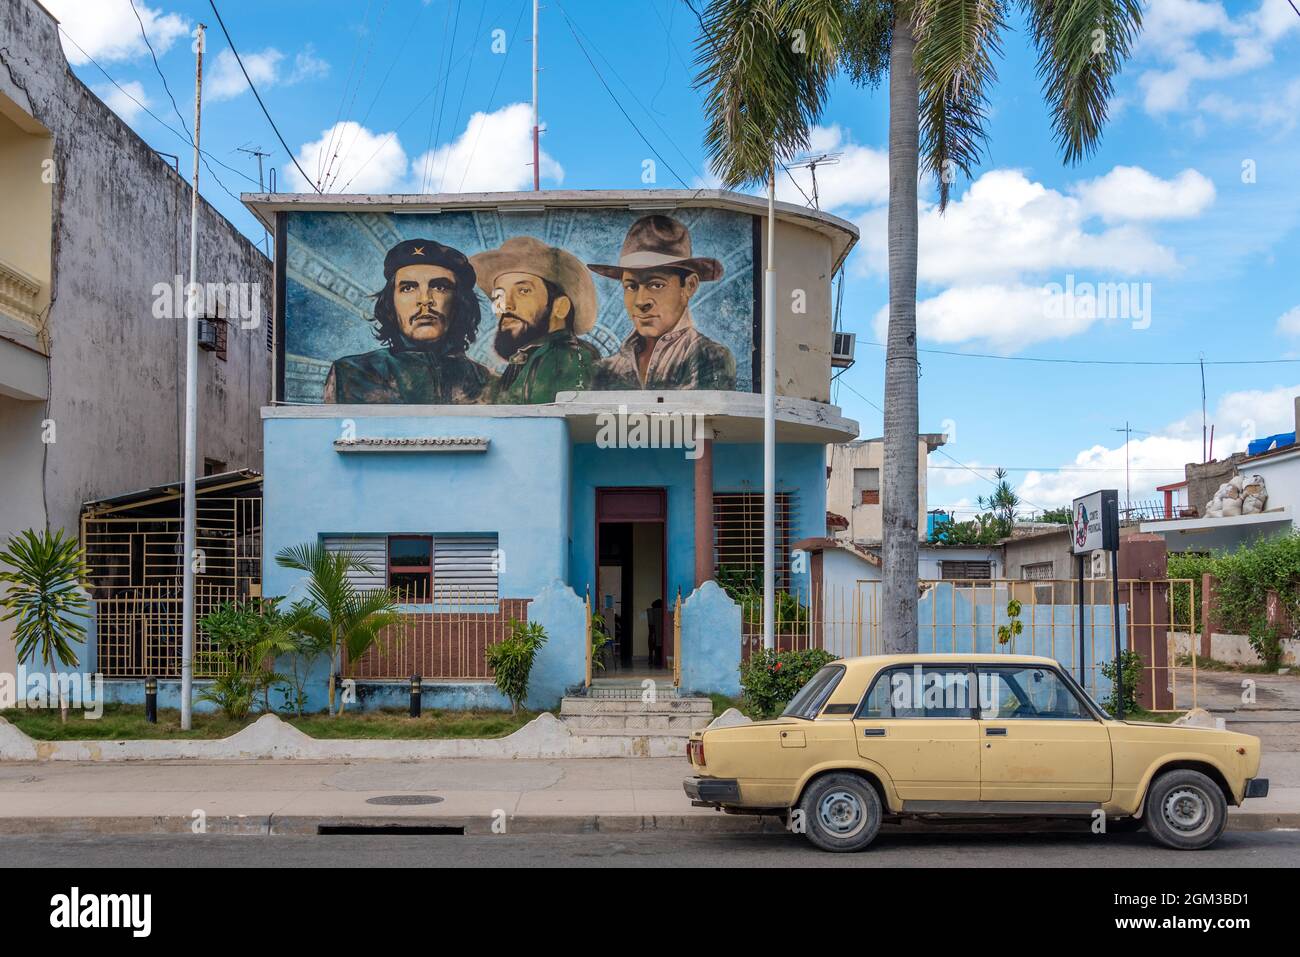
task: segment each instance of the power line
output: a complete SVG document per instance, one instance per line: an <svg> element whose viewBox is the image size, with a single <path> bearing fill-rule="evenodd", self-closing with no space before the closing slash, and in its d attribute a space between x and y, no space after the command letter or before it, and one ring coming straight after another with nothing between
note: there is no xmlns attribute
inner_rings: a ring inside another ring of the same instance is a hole
<svg viewBox="0 0 1300 957"><path fill-rule="evenodd" d="M188 124L180 111L168 84L166 77L161 69L154 49L148 37L134 0L129 0L132 11L137 20L142 37L151 55L155 69L162 81L164 89L170 100L177 117L180 121L183 129L192 136Z"/></svg>
<svg viewBox="0 0 1300 957"><path fill-rule="evenodd" d="M193 148L194 140L187 130L179 132L151 110L113 78L97 61L92 58L60 24L58 28L60 32L102 75L120 92L162 127ZM228 165L207 151L200 148L200 154L204 167L223 191L238 203L240 198L229 190L208 163L209 159L223 168L253 183L252 178L243 172Z"/></svg>
<svg viewBox="0 0 1300 957"><path fill-rule="evenodd" d="M690 189L689 185L656 149L621 103L617 96L606 81L582 42L573 24L563 6L557 2L557 6L565 20L576 43L596 75L599 81L624 117L629 123L642 141L654 155L685 188Z"/></svg>
<svg viewBox="0 0 1300 957"><path fill-rule="evenodd" d="M318 186L310 179L302 168L293 152L288 146L266 107L247 72L217 8L214 0L208 0L222 30L228 44L259 105L285 151L305 181L310 184L317 193L321 192Z"/></svg>
<svg viewBox="0 0 1300 957"><path fill-rule="evenodd" d="M958 357L1055 364L1119 366L1185 366L1212 365L1229 366L1285 364L1300 363L1300 358L1278 359L1214 360L1112 360L1059 358L1016 356L924 348L918 348L918 352ZM861 344L884 348L886 344L874 341L863 340Z"/></svg>
<svg viewBox="0 0 1300 957"><path fill-rule="evenodd" d="M1017 467L1004 466L998 466L1009 472L1017 471L1028 472L1053 472L1106 473L1119 471L1121 467L1088 466ZM1156 473L1183 472L1183 466L1172 467L1145 467L1131 468L1132 472L1147 472ZM956 470L957 466L929 465L930 469L939 469ZM970 468L985 468L992 470L994 466L983 467L975 466Z"/></svg>
<svg viewBox="0 0 1300 957"><path fill-rule="evenodd" d="M514 47L515 39L518 35L518 30L524 14L529 7L531 0L523 0L520 10L507 42L507 47L495 81L489 96L485 113L490 114L496 97L499 86ZM486 123L480 123L468 158L458 185L457 192L462 191L469 171L472 165L483 130Z"/></svg>

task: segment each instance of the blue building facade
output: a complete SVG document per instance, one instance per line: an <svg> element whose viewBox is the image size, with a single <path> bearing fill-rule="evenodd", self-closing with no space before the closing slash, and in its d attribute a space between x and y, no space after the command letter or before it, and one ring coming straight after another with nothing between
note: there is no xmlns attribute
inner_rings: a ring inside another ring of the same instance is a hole
<svg viewBox="0 0 1300 957"><path fill-rule="evenodd" d="M418 668L434 706L505 707L482 663L482 650L517 618L540 622L549 636L536 661L529 705L548 708L587 679L587 614L600 614L613 638L600 677L681 676L682 691L735 693L741 656L740 610L715 579L754 576L761 565L763 468L759 282L766 206L731 193L654 191L421 197L245 196L248 206L277 234L277 403L264 409L263 595L302 597L304 578L274 561L280 549L309 542L355 553L368 562L357 585L401 588L412 637L345 666L363 704L401 704L408 676ZM856 436L856 426L828 402L832 327L830 279L857 238L853 225L826 214L778 206L777 481L781 587L798 588L802 573L789 561L793 542L825 534L826 445ZM323 663L307 704L319 706L329 664Z"/></svg>

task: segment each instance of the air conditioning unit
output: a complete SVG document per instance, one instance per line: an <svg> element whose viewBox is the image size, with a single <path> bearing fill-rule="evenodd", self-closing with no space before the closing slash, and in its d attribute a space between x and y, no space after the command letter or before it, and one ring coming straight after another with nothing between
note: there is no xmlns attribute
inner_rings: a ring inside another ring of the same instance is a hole
<svg viewBox="0 0 1300 957"><path fill-rule="evenodd" d="M216 351L219 346L219 339L218 320L200 318L197 325L198 329L197 343L199 348L209 351Z"/></svg>
<svg viewBox="0 0 1300 957"><path fill-rule="evenodd" d="M833 337L831 364L833 368L848 369L854 364L855 342L856 337L854 333L834 332Z"/></svg>

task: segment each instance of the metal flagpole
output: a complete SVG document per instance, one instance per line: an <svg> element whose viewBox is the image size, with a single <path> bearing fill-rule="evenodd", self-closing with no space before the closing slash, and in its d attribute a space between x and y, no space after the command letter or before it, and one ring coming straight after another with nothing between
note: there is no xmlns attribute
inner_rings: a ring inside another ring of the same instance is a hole
<svg viewBox="0 0 1300 957"><path fill-rule="evenodd" d="M186 292L186 354L184 464L183 545L182 553L183 589L181 672L181 729L190 731L192 720L192 697L195 618L195 572L194 561L196 530L195 510L196 506L195 479L197 435L198 319L197 284L201 100L202 71L205 25L199 24L196 31L196 77L194 115L194 157L191 204L189 282Z"/></svg>
<svg viewBox="0 0 1300 957"><path fill-rule="evenodd" d="M775 154L773 156L768 185L768 222L767 251L765 267L762 331L763 344L762 383L764 402L764 515L763 560L763 644L766 649L774 649L775 568L775 353L776 276L774 262L775 240Z"/></svg>
<svg viewBox="0 0 1300 957"><path fill-rule="evenodd" d="M539 0L533 0L532 62L532 95L533 117L533 160L534 174L533 179L535 192L540 189L539 136L538 78L539 70L539 50L538 45L539 23Z"/></svg>

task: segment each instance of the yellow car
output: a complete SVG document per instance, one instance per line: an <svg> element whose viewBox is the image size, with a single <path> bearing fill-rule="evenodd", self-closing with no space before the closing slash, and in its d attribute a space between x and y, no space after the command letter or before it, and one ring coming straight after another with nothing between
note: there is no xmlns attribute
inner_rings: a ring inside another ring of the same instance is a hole
<svg viewBox="0 0 1300 957"><path fill-rule="evenodd" d="M1105 818L1111 830L1131 830L1143 824L1159 843L1178 849L1201 849L1215 842L1226 825L1227 804L1268 795L1268 780L1259 778L1260 744L1256 737L1214 729L1114 720L1087 695L1066 669L1050 658L1018 655L924 655L868 656L836 661L823 668L801 689L778 719L695 732L686 749L694 774L683 785L693 803L732 812L779 815L824 851L856 851L870 845L884 819L993 816Z"/></svg>

